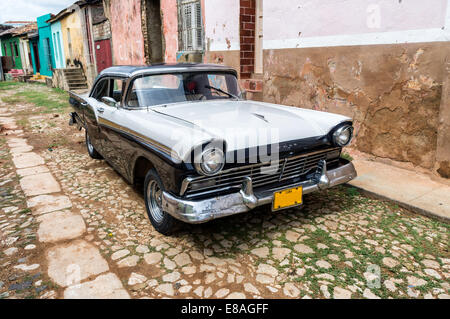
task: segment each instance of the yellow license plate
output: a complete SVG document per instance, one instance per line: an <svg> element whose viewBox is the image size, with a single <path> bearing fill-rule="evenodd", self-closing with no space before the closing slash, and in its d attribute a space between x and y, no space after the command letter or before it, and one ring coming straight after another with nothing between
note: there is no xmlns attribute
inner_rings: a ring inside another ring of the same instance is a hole
<svg viewBox="0 0 450 319"><path fill-rule="evenodd" d="M273 204L273 210L275 211L291 207L297 206L302 204L302 195L303 189L302 186L294 188L285 190L277 192L274 193Z"/></svg>

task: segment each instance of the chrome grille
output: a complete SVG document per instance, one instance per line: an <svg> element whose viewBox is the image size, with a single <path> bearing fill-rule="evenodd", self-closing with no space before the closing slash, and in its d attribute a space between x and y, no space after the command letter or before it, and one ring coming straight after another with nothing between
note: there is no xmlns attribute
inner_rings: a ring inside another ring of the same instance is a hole
<svg viewBox="0 0 450 319"><path fill-rule="evenodd" d="M242 184L244 177L250 177L253 182L253 187L256 188L271 184L280 183L295 178L304 176L316 170L320 160L326 160L332 164L333 158L330 162L326 155L339 151L339 148L335 148L283 159L269 163L262 163L244 166L223 171L218 175L211 177L200 177L188 179L181 195L194 196L205 194L210 192L225 191L234 188L240 188ZM338 158L333 159L338 161Z"/></svg>

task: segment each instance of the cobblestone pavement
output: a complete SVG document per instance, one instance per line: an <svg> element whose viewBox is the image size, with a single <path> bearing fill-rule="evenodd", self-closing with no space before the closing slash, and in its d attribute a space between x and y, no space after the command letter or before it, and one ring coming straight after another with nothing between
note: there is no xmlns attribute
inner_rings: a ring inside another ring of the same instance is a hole
<svg viewBox="0 0 450 319"><path fill-rule="evenodd" d="M273 213L266 207L257 209L250 213L223 219L199 226L186 225L180 232L170 237L162 236L154 230L146 216L143 199L140 191L129 185L106 162L89 159L84 147L84 133L67 127L67 110L46 113L35 109L29 114L33 104L8 104L4 102L0 105L0 113L11 113L34 149L45 161L46 166L61 186L61 193L69 197L72 204L71 213L82 215L87 229L81 237L83 241L97 248L108 264L111 274L117 275L130 296L136 298L396 298L449 298L450 257L449 248L449 225L424 217L412 214L394 205L365 197L352 188L340 187L319 193L306 195L304 207ZM48 244L36 243L36 227L26 226L17 230L16 226L28 222L34 225L38 222L24 208L23 196L17 186L17 178L12 166L5 163L2 157L1 183L3 199L0 210L0 233L3 239L0 255L0 264L20 265L24 262L7 255L7 249L18 248L22 253L24 245L35 244L40 252ZM0 100L31 87L27 85L14 87L0 93ZM11 282L1 269L0 296L10 289ZM52 292L58 297L68 296L70 289L63 290L57 285ZM5 197L3 181L12 179L9 193ZM100 285L108 279L106 274L92 281ZM39 270L45 272L46 262L41 262ZM8 156L2 143L2 156Z"/></svg>

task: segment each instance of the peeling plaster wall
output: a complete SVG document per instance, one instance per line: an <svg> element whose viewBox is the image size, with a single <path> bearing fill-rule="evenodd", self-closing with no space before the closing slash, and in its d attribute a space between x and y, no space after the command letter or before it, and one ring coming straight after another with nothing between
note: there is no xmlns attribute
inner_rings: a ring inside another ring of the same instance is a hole
<svg viewBox="0 0 450 319"><path fill-rule="evenodd" d="M109 13L108 15L111 25L112 38L113 64L118 65L145 65L144 42L141 23L141 1L137 0L110 0L104 5L110 10L104 10Z"/></svg>
<svg viewBox="0 0 450 319"><path fill-rule="evenodd" d="M176 63L177 59L178 43L178 21L177 2L173 0L161 0L161 7L163 28L163 32L165 47L165 63Z"/></svg>
<svg viewBox="0 0 450 319"><path fill-rule="evenodd" d="M112 40L113 60L113 64L118 65L142 65L146 63L144 34L143 29L143 20L145 17L145 11L141 4L146 2L139 0L104 0L105 14L109 19L111 26ZM164 53L165 62L170 63L176 62L178 46L178 29L177 4L175 0L161 0L161 11Z"/></svg>
<svg viewBox="0 0 450 319"><path fill-rule="evenodd" d="M352 145L362 151L384 158L406 162L437 172L444 177L450 178L450 106L449 89L450 33L450 0L417 0L401 1L379 0L368 1L352 0L325 0L321 1L305 0L263 1L263 28L264 80L263 97L265 101L343 114L355 119L356 138Z"/></svg>
<svg viewBox="0 0 450 319"><path fill-rule="evenodd" d="M353 40L361 42L365 34L380 35L379 40L384 40L383 34L393 39L398 38L398 32L413 30L424 31L411 33L411 39L425 35L424 41L429 41L431 33L438 32L445 25L446 11L448 0L373 0L369 1L353 0L285 0L269 1L265 0L263 4L264 20L264 48L281 47L285 45L291 45L297 41L302 48L316 40L319 44L329 42L337 41L345 42L347 46ZM352 36L359 35L353 39Z"/></svg>
<svg viewBox="0 0 450 319"><path fill-rule="evenodd" d="M207 51L217 51L240 50L239 31L240 0L229 0L225 1L221 0L207 0L205 3L205 35L207 46Z"/></svg>
<svg viewBox="0 0 450 319"><path fill-rule="evenodd" d="M356 138L353 144L360 150L380 157L409 162L431 170L435 166L437 135L444 77L443 65L450 51L450 42L435 43L369 46L322 48L270 50L264 51L264 100L282 104L343 114L354 118Z"/></svg>
<svg viewBox="0 0 450 319"><path fill-rule="evenodd" d="M85 74L88 86L91 86L95 77L95 65L89 61L89 51L88 51L84 19L85 17L83 8L74 8L74 11L70 14L60 19L62 35L62 40L63 50L65 57L65 67L69 68L74 67L80 67ZM57 76L57 79L53 82L56 83L59 81L60 76ZM70 37L70 43L69 40L69 35Z"/></svg>
<svg viewBox="0 0 450 319"><path fill-rule="evenodd" d="M439 123L438 129L437 150L436 161L437 159L436 168L438 173L442 176L446 178L450 178L450 54L447 53L444 69L443 71L444 73L443 77L445 81L443 85L442 94L442 98L440 110Z"/></svg>
<svg viewBox="0 0 450 319"><path fill-rule="evenodd" d="M206 43L205 62L210 63L221 64L233 67L238 71L240 70L240 43L239 24L240 0L229 0L225 1L217 0L206 0L204 5L205 17L204 21L205 25L205 37Z"/></svg>

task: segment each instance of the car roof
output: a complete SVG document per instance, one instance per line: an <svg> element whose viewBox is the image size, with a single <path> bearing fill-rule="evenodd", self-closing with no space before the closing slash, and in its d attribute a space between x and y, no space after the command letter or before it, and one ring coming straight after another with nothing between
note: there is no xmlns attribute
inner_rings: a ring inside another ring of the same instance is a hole
<svg viewBox="0 0 450 319"><path fill-rule="evenodd" d="M201 71L212 71L231 72L237 75L236 70L230 67L214 64L190 63L182 63L168 64L164 63L162 64L158 64L138 66L127 65L121 66L116 66L110 67L102 71L99 75L100 77L105 76L114 76L133 77L137 75L149 74L156 73L154 74L165 73L178 72Z"/></svg>

